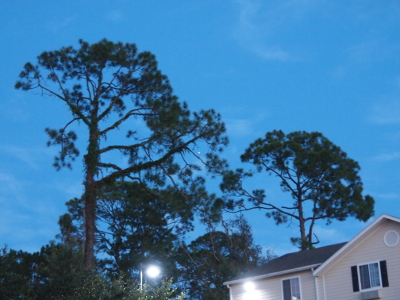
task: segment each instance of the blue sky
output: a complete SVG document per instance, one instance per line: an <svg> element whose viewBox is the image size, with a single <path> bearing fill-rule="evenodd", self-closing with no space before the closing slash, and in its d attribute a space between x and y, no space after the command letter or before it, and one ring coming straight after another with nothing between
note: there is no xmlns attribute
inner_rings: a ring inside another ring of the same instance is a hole
<svg viewBox="0 0 400 300"><path fill-rule="evenodd" d="M10 1L0 0L0 22L2 66L0 84L2 95L0 104L0 245L8 244L10 248L36 252L58 232L57 218L65 212L65 202L82 194L82 174L79 164L72 170L55 171L52 162L56 149L46 147L45 127L59 128L68 117L64 107L51 99L13 89L24 62L33 62L41 52L77 44L78 38L93 43L105 38L114 41L136 43L140 51L148 50L156 55L160 68L169 78L176 94L194 111L204 108L213 108L222 114L231 142L224 154L234 168L239 166L239 156L249 144L269 131L280 129L287 133L300 130L321 132L360 164L365 191L376 199L376 217L383 213L400 216L400 9L400 1L326 1L322 0L236 1L187 0L183 1L74 0ZM247 215L251 222L257 243L280 254L294 250L288 238L298 233L294 225L277 227L259 211ZM349 218L346 222L334 222L328 227L318 223L316 232L323 245L349 240L366 225ZM269 199L276 203L290 196L281 192L274 179L266 175L253 184L266 190ZM188 235L188 239L195 238L199 231Z"/></svg>

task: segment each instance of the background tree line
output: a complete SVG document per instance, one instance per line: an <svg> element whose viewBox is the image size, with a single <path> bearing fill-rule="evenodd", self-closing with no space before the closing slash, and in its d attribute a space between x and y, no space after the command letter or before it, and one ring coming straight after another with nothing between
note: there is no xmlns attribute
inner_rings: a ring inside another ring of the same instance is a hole
<svg viewBox="0 0 400 300"><path fill-rule="evenodd" d="M279 224L294 220L298 221L299 235L291 239L302 251L315 246L313 227L318 220L344 220L350 215L366 222L373 214L374 199L364 195L358 164L320 133L294 132L287 135L280 131L267 132L265 138L255 140L241 157L242 162L254 164L255 170L231 169L221 154L228 142L221 116L212 109L193 112L174 95L167 77L158 69L155 56L149 52L138 52L135 44L114 43L105 39L93 44L79 40L79 48L69 47L41 53L36 64L26 63L15 88L25 90L40 90L42 94L64 103L72 118L58 129L46 129L49 139L48 146L59 146L59 152L54 161L55 169L71 168L78 155L83 152L84 190L81 196L67 202L68 213L60 217L60 233L57 241L43 247L40 252L31 254L4 248L1 256L2 290L19 282L22 286L3 299L78 299L76 295L92 290L103 291L109 298L138 297L131 281L138 278L139 264L153 262L162 265L164 279L172 278L174 285L190 299L227 299L227 289L222 286L223 282L270 259L274 254L263 252L261 247L255 244L250 227L242 213L248 210L263 210ZM288 200L267 200L263 187L250 191L244 185L262 171L280 178L282 191L291 194ZM185 233L193 229L195 219L206 225L208 232L188 244L185 243ZM221 177L222 198L207 190L208 175ZM242 214L231 220L224 220L223 213L228 211ZM169 286L160 286L169 298L173 292ZM67 291L61 293L57 285L60 279ZM85 139L86 145L77 142L78 136ZM76 284L81 280L89 285ZM58 269L65 263L62 273ZM203 154L196 151L200 146Z"/></svg>
<svg viewBox="0 0 400 300"><path fill-rule="evenodd" d="M137 197L130 195L125 199L104 199L100 200L98 227L102 229L97 236L99 240L96 244L96 264L94 268L86 269L83 264L83 239L81 199L73 199L67 203L69 212L59 218L60 232L56 241L51 242L36 253L30 253L3 248L0 257L0 295L2 299L143 299L172 299L181 299L183 292L188 299L226 299L229 293L223 283L234 276L257 266L274 256L271 252L263 253L262 248L254 243L250 226L243 216L239 215L233 219L225 221L221 219L207 220L207 232L188 244L183 241L183 236L173 230L167 220L167 214L157 214L158 210L153 214L150 209L143 213L143 207L134 205L143 203L142 193ZM163 267L159 278L151 282L144 292L139 290L140 264L157 264ZM122 192L118 186L118 193Z"/></svg>

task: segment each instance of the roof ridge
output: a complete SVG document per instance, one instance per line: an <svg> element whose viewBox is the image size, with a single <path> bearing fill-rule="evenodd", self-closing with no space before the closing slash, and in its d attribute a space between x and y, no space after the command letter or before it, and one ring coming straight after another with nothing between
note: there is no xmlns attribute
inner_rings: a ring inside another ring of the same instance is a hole
<svg viewBox="0 0 400 300"><path fill-rule="evenodd" d="M252 278L257 279L264 277L276 276L284 273L290 270L295 270L302 271L316 267L322 264L347 243L345 242L320 247L312 249L299 251L285 254L270 261L256 268L239 275L226 282L225 284L237 283L243 281L251 280Z"/></svg>

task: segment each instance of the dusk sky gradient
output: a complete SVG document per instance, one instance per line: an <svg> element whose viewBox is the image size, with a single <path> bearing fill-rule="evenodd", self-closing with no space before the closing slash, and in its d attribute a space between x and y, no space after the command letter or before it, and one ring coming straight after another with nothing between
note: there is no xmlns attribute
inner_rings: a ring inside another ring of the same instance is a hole
<svg viewBox="0 0 400 300"><path fill-rule="evenodd" d="M81 196L83 176L81 156L71 171L66 169L57 172L51 165L58 149L46 147L47 138L44 128L61 128L69 118L66 107L54 99L41 96L38 91L24 92L13 87L25 62L36 62L36 57L44 51L56 50L64 46L78 46L79 38L93 44L103 38L136 44L140 52L147 50L156 55L161 71L169 77L174 93L194 111L212 108L221 114L226 125L230 143L223 153L233 167L250 167L240 163L239 157L249 144L269 131L282 129L285 133L301 130L321 132L360 164L365 193L376 199L375 218L384 212L400 218L400 1L392 0L379 1L271 0L169 0L149 1L107 0L11 1L0 0L1 64L0 137L0 244L16 250L37 251L58 233L58 217L66 212L65 202L72 198ZM244 215L250 220L257 243L279 254L297 250L290 244L289 237L299 234L295 224L277 226L259 210ZM318 223L315 231L323 245L348 241L367 225L350 218L344 222L335 221L327 227L323 222ZM276 203L291 196L280 191L278 182L264 173L251 183L253 188L264 188L270 201ZM186 236L189 242L202 233L199 228ZM217 180L210 188L217 186Z"/></svg>

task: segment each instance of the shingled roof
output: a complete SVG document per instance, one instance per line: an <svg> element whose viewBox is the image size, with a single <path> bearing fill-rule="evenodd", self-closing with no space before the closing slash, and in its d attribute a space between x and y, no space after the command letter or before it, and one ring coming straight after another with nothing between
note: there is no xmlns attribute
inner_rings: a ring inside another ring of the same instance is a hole
<svg viewBox="0 0 400 300"><path fill-rule="evenodd" d="M343 246L347 243L339 243L341 244L336 244L313 249L286 254L268 262L266 264L235 277L224 284L232 284L242 282L249 279L265 278L279 275L292 272L292 271L315 268L327 260Z"/></svg>

